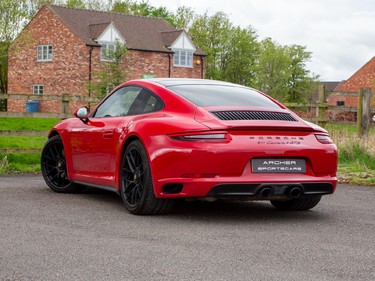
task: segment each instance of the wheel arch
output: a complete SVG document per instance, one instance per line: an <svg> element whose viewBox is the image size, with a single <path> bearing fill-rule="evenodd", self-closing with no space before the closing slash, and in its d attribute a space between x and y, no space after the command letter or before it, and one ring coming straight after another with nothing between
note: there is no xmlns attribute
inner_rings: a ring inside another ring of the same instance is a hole
<svg viewBox="0 0 375 281"><path fill-rule="evenodd" d="M50 132L48 136L49 139L57 135L59 135L61 138L61 136L58 131L54 130Z"/></svg>
<svg viewBox="0 0 375 281"><path fill-rule="evenodd" d="M71 152L70 153L69 149L65 149L67 140L66 139L67 135L64 131L60 131L56 129L52 129L49 133L48 135L48 139L49 139L55 136L59 136L61 139L65 150L65 154L67 169L68 178L71 179L73 175L73 164Z"/></svg>
<svg viewBox="0 0 375 281"><path fill-rule="evenodd" d="M148 153L143 141L141 139L138 135L134 134L130 134L125 140L120 148L119 153L118 155L120 156L117 160L117 177L116 184L117 182L117 187L120 191L121 187L121 165L122 159L126 149L130 143L136 140L139 140L142 144L144 147L147 154L148 156Z"/></svg>

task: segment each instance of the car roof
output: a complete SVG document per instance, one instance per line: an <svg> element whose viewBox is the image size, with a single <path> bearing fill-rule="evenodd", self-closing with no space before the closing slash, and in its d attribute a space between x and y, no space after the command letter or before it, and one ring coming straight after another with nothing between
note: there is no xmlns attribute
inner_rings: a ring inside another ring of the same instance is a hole
<svg viewBox="0 0 375 281"><path fill-rule="evenodd" d="M147 79L142 79L143 81L147 81L155 83L160 84L166 87L172 86L185 85L216 85L238 87L242 87L247 88L245 87L240 85L227 82L214 80L204 79L200 79L180 78L151 78Z"/></svg>

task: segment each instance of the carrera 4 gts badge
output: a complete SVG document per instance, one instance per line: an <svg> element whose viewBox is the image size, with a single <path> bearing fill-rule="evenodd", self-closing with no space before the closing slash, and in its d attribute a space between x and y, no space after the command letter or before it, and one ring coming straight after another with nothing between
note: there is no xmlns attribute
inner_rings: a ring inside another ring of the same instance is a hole
<svg viewBox="0 0 375 281"><path fill-rule="evenodd" d="M256 136L258 137L250 137L251 140L258 140L257 143L257 144L264 145L264 144L271 145L300 145L301 143L304 139L303 137L283 137L279 136L275 137L269 136L265 137L261 136Z"/></svg>

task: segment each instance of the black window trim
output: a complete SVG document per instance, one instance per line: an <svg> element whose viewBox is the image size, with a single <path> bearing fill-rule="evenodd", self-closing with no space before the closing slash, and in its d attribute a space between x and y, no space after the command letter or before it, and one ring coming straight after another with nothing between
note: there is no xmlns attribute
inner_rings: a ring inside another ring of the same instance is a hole
<svg viewBox="0 0 375 281"><path fill-rule="evenodd" d="M92 111L89 117L92 118L115 118L128 116L132 116L144 114L147 114L160 111L164 109L165 108L165 104L163 99L152 91L142 86L135 84L128 84L121 87L116 88L105 97L98 105L93 112ZM120 90L121 89L126 88L128 87L136 87L141 88L140 94L144 91L148 92L150 95L155 97L155 98L161 102L161 106L159 110L144 113L132 114L131 113L134 102L138 99L138 97L134 100L132 105L131 105L129 110L129 114L122 116L115 116L101 117L97 117L95 116L98 109L106 100L116 92Z"/></svg>

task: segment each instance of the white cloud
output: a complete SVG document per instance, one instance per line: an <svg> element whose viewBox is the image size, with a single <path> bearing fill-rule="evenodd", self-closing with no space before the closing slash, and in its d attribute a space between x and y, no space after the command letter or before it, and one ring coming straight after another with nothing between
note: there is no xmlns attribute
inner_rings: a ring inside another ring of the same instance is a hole
<svg viewBox="0 0 375 281"><path fill-rule="evenodd" d="M221 11L227 13L234 24L244 27L251 25L257 32L260 38L270 37L282 44L297 44L305 46L313 53L311 62L307 65L311 71L320 76L322 80L344 80L348 78L363 65L375 55L375 6L373 0L251 0L233 0L229 1L219 0L213 1L191 0L164 1L160 0L149 0L150 4L156 6L164 6L175 12L177 7L182 5L194 8L200 14L206 11L211 14Z"/></svg>

